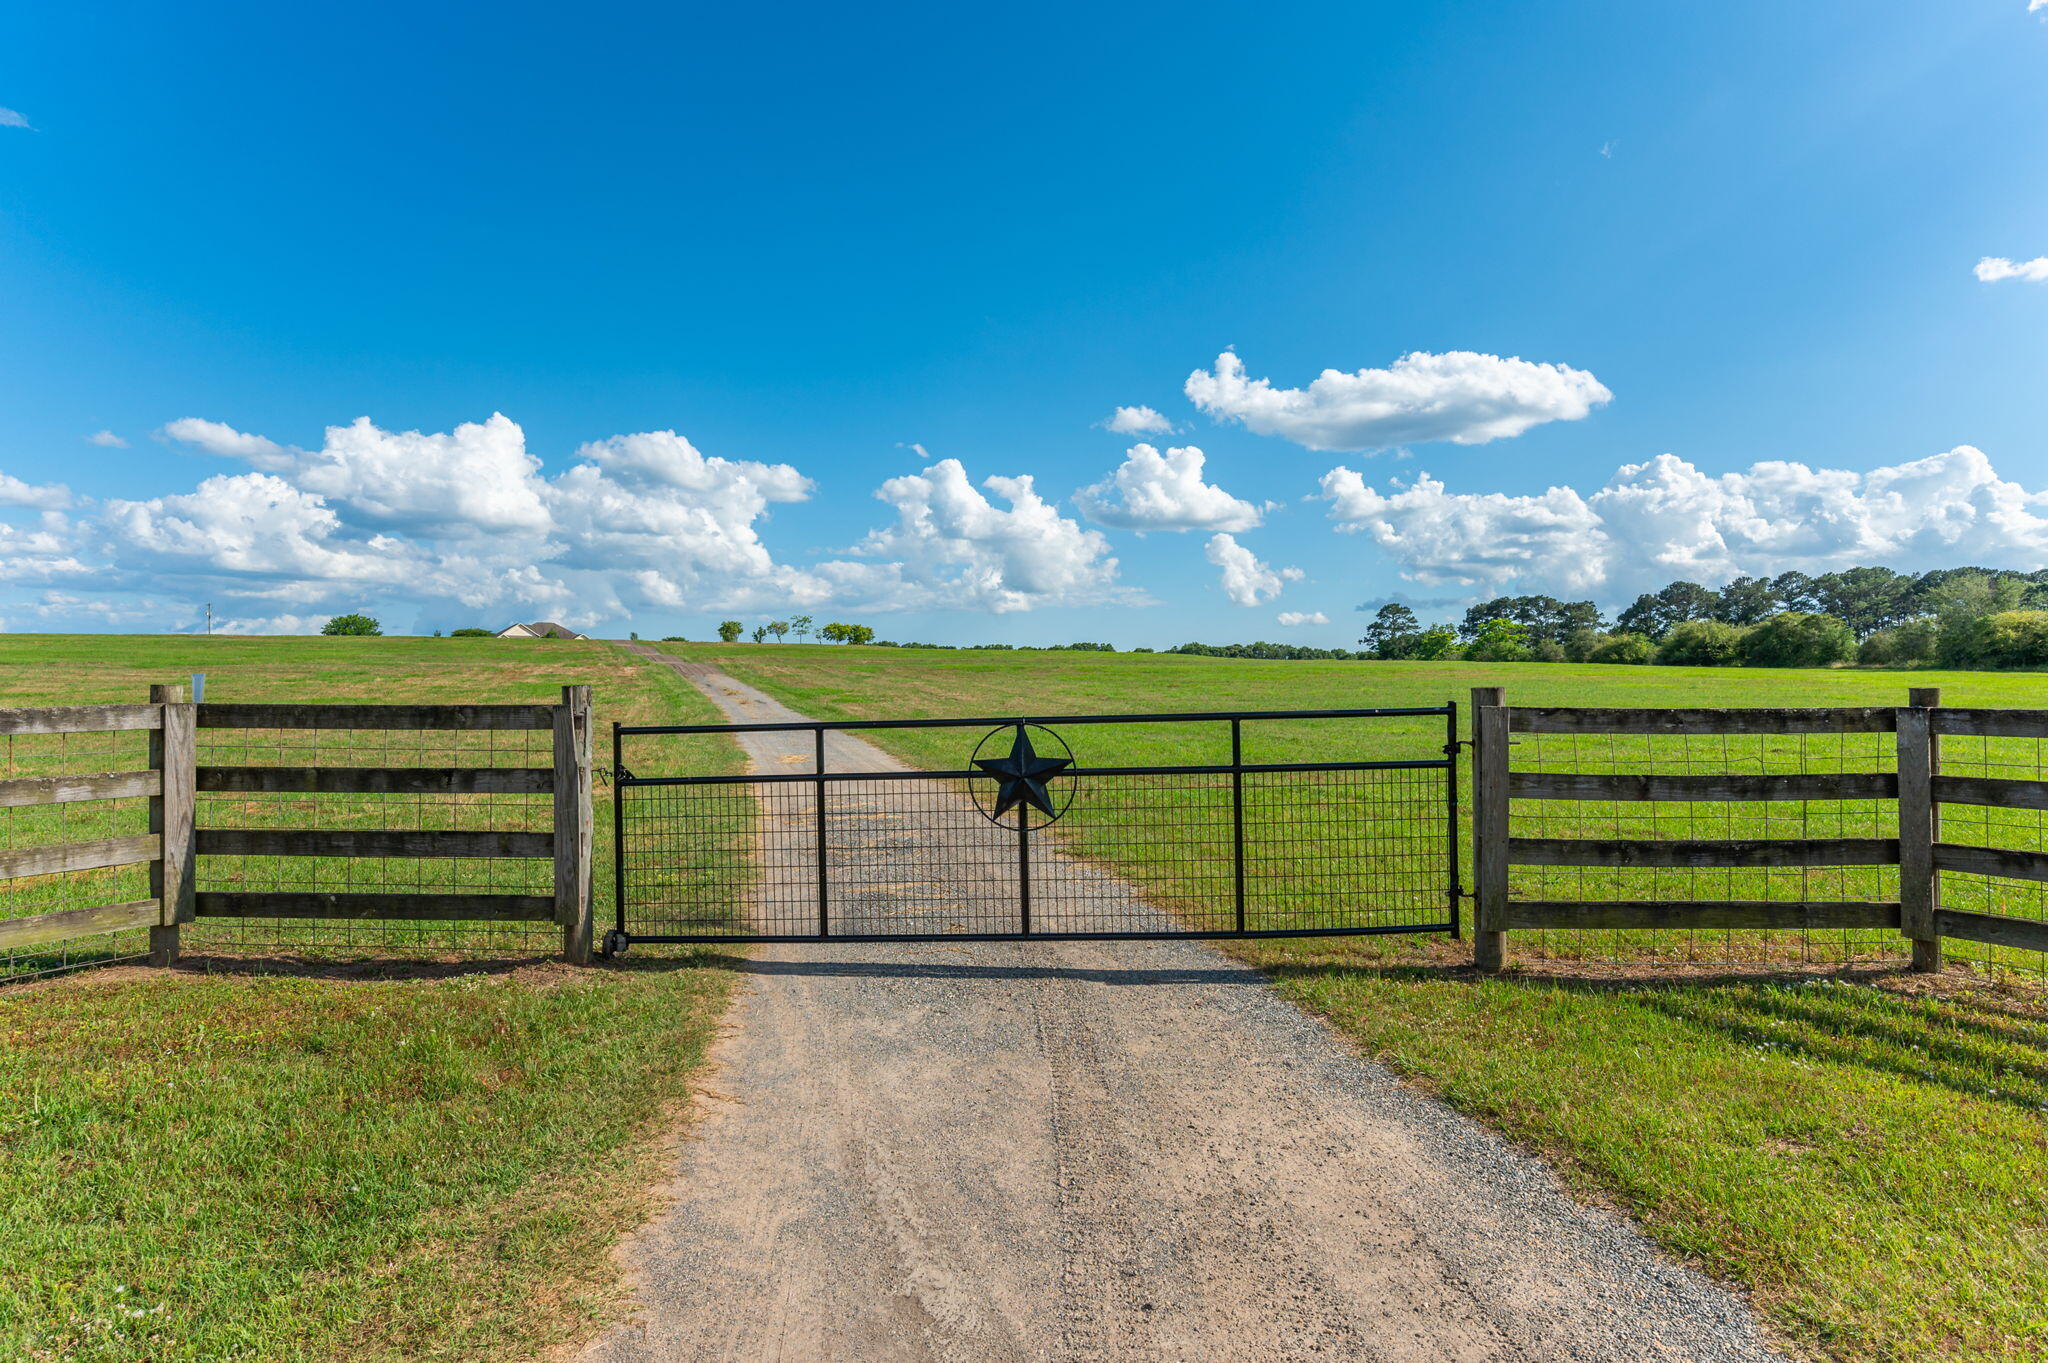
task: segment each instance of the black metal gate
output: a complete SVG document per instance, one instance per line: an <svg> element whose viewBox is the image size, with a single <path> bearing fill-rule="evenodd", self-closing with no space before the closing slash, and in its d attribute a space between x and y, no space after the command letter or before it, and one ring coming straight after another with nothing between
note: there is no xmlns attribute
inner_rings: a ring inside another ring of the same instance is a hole
<svg viewBox="0 0 2048 1363"><path fill-rule="evenodd" d="M645 943L1277 937L1432 932L1459 934L1456 707L613 727L616 921L605 950ZM1112 766L1085 761L1091 738L1096 749L1171 760ZM882 731L921 768L881 751L855 735ZM1249 761L1262 748L1289 760Z"/></svg>

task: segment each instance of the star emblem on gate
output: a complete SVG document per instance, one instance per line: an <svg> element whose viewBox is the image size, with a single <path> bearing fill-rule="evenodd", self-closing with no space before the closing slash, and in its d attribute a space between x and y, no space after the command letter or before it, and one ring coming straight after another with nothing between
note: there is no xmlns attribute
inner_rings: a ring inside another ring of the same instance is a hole
<svg viewBox="0 0 2048 1363"><path fill-rule="evenodd" d="M1011 749L1003 758L974 758L974 766L998 781L998 796L991 818L997 820L1020 804L1035 808L1051 818L1059 817L1046 788L1046 780L1072 766L1072 757L1044 757L1035 751L1026 728L1021 724L1016 727Z"/></svg>

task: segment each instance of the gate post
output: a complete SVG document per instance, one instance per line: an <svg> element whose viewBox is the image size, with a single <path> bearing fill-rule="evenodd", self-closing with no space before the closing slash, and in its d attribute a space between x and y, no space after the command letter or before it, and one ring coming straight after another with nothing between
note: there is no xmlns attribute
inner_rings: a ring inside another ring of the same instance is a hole
<svg viewBox="0 0 2048 1363"><path fill-rule="evenodd" d="M1931 709L1940 704L1940 688L1920 687L1909 690L1909 707L1897 711L1896 753L1899 794L1897 805L1900 837L1899 880L1902 931L1912 942L1912 969L1917 972L1939 972L1943 963L1943 948L1937 924L1939 873L1934 864L1933 848L1939 837L1939 803L1933 798L1932 781L1939 768L1938 738L1933 734Z"/></svg>
<svg viewBox="0 0 2048 1363"><path fill-rule="evenodd" d="M564 955L571 964L590 964L593 930L591 891L592 810L591 797L591 688L587 685L563 686L561 704L555 709L553 731L554 802L553 811L555 916L563 931Z"/></svg>
<svg viewBox="0 0 2048 1363"><path fill-rule="evenodd" d="M159 790L148 802L148 827L161 840L158 857L150 866L151 895L159 901L158 921L149 929L150 964L166 967L177 960L180 950L181 924L193 918L196 779L195 705L186 702L181 686L158 684L150 687L150 703L160 706L160 726L149 734L149 766L158 774Z"/></svg>
<svg viewBox="0 0 2048 1363"><path fill-rule="evenodd" d="M1499 972L1505 965L1508 880L1508 726L1503 687L1472 688L1474 760L1473 826L1476 907L1474 941L1476 967L1483 972Z"/></svg>

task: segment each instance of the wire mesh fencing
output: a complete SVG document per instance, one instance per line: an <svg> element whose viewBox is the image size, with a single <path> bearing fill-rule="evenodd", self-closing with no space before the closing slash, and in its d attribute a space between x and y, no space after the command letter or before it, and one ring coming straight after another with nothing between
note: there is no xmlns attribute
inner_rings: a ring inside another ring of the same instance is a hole
<svg viewBox="0 0 2048 1363"><path fill-rule="evenodd" d="M1511 903L1658 905L1675 923L1708 915L1686 915L1687 907L1737 904L1884 905L1895 924L1900 891L1896 865L1806 860L1795 844L1895 844L1897 833L1895 742L1889 732L1738 733L1701 731L1656 734L1514 731L1510 759L1514 777L1571 776L1618 779L1583 783L1591 799L1513 799L1509 830L1511 838L1622 846L1647 843L1639 865L1513 864L1508 877ZM1908 953L1896 927L1845 926L1841 917L1817 910L1771 926L1574 927L1540 926L1516 933L1517 950L1554 960L1698 965L1825 964L1895 961ZM1693 863L1658 855L1658 845L1780 843L1784 855L1712 864L1712 851ZM1868 854L1895 861L1896 852L1885 846ZM1695 791L1710 798L1677 798Z"/></svg>
<svg viewBox="0 0 2048 1363"><path fill-rule="evenodd" d="M22 920L150 899L153 895L148 860L70 870L30 870L27 854L69 846L145 836L149 831L149 797L145 781L132 780L133 794L85 799L69 788L81 779L145 773L150 766L149 733L143 729L113 731L0 733L0 864L30 873L0 876L0 930L10 921L18 925L15 933L0 932L0 983L34 979L83 966L143 959L149 952L148 929L142 926L48 940L48 934L21 932ZM24 853L17 868L8 857Z"/></svg>
<svg viewBox="0 0 2048 1363"><path fill-rule="evenodd" d="M561 927L554 921L557 743L543 707L419 707L419 714L363 717L372 707L243 707L211 717L203 706L197 736L197 919L184 930L186 949L231 953L539 955L561 948ZM440 722L487 720L472 727L435 727Z"/></svg>
<svg viewBox="0 0 2048 1363"><path fill-rule="evenodd" d="M1998 875L1944 868L1939 874L1937 909L1991 917L2031 925L2048 925L2048 881L2025 877L2026 863L2048 851L2048 737L1948 733L1937 738L1937 843L1952 847L1985 849L2013 854L2018 874ZM1950 963L1992 978L2016 976L2037 982L2048 981L2048 951L1947 935L1944 954ZM2035 862L2037 876L2048 869Z"/></svg>

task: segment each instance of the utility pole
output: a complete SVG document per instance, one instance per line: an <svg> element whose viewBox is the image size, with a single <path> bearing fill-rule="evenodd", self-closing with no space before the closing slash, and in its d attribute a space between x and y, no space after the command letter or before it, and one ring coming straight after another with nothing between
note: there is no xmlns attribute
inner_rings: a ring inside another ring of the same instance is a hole
<svg viewBox="0 0 2048 1363"><path fill-rule="evenodd" d="M210 636L212 632L212 610L210 602L205 604L205 615L206 619L205 630L206 634Z"/></svg>

